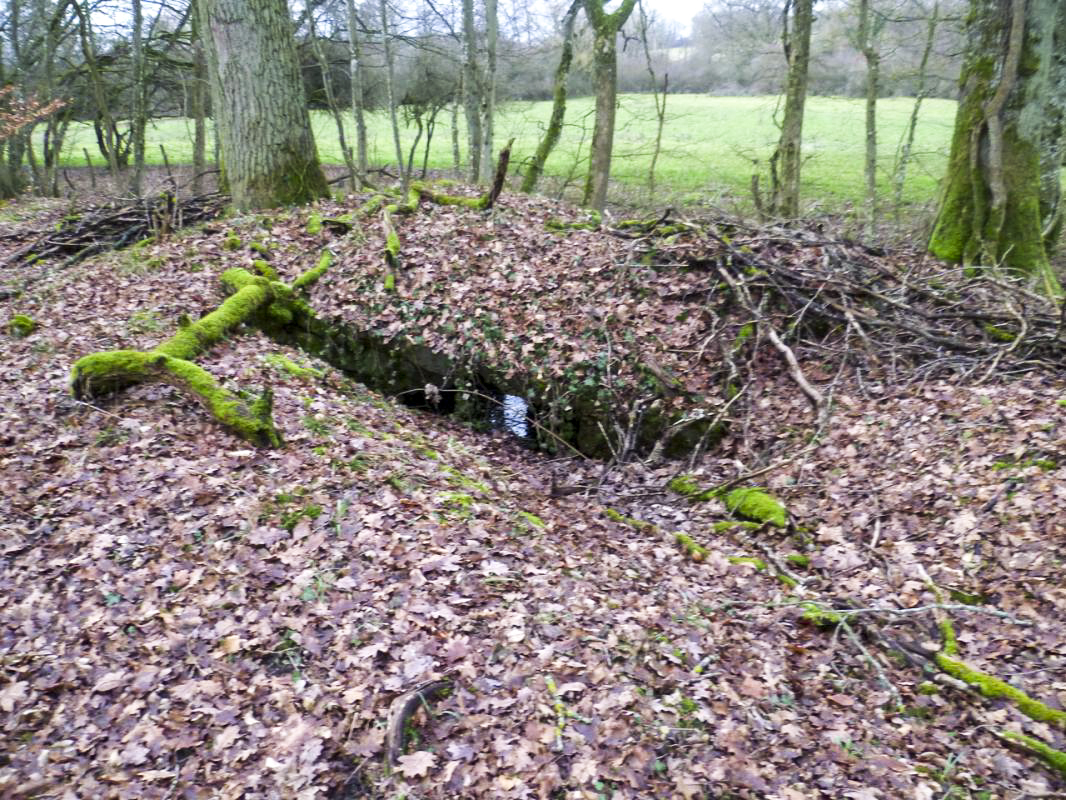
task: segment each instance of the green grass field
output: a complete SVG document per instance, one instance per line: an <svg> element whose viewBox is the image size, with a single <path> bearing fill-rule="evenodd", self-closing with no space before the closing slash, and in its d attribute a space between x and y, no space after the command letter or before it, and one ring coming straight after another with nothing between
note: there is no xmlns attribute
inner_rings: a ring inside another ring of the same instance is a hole
<svg viewBox="0 0 1066 800"><path fill-rule="evenodd" d="M747 203L752 171L766 172L765 164L778 135L773 121L778 97L711 97L700 95L675 95L668 98L667 118L656 176L658 185L656 202L691 202L728 203L736 197ZM862 194L863 102L859 99L817 97L809 99L804 131L803 195L805 204L836 209L858 202ZM651 95L623 95L620 100L612 175L620 194L646 200L647 173L656 129L654 104ZM954 101L927 100L923 105L904 197L906 203L926 203L933 199L946 162L955 109ZM547 166L549 176L580 182L592 127L592 98L576 98L569 103L565 133ZM534 150L551 108L548 102L508 104L502 108L497 123L497 141L501 144L513 136L516 140L511 162L517 169ZM889 98L878 102L880 180L884 197L890 194L889 183L898 147L913 105L911 98ZM163 144L172 163L191 162L191 122L184 119L157 120L149 130L148 157L151 163L162 163L159 144ZM370 114L369 139L371 162L384 165L395 161L385 113ZM324 112L313 112L313 125L322 158L327 162L342 163L333 117ZM88 148L97 167L101 162L90 127L81 124L70 131L64 164L84 166L83 147ZM452 164L449 113L441 113L428 162L432 169L449 169ZM414 136L413 128L404 130L405 148Z"/></svg>

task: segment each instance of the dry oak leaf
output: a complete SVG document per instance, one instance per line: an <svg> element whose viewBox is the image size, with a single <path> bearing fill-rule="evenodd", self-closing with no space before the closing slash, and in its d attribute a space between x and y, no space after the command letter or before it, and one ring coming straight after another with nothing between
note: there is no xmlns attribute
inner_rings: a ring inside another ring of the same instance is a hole
<svg viewBox="0 0 1066 800"><path fill-rule="evenodd" d="M398 771L402 773L405 777L411 778L423 776L428 774L428 770L436 765L436 755L428 751L418 751L408 755L399 756L398 760L399 764Z"/></svg>

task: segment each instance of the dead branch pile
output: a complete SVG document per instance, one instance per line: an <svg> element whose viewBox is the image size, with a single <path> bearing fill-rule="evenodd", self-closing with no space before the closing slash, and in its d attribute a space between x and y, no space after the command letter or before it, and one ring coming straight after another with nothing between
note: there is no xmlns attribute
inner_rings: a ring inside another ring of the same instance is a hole
<svg viewBox="0 0 1066 800"><path fill-rule="evenodd" d="M75 264L98 253L128 246L149 237L163 235L191 224L212 219L219 214L226 202L226 196L212 193L180 200L167 191L157 196L120 204L115 203L89 208L83 212L66 217L58 227L38 231L29 242L16 250L6 258L1 266L9 268L36 263L43 260L63 259L63 266Z"/></svg>
<svg viewBox="0 0 1066 800"><path fill-rule="evenodd" d="M777 228L758 229L719 224L694 227L675 244L657 248L674 262L715 274L754 321L780 333L806 361L854 367L861 376L897 382L952 374L980 379L998 373L1066 367L1066 309L1028 287L1024 282L995 270L948 267L917 252L890 254L846 240L833 240L815 231Z"/></svg>

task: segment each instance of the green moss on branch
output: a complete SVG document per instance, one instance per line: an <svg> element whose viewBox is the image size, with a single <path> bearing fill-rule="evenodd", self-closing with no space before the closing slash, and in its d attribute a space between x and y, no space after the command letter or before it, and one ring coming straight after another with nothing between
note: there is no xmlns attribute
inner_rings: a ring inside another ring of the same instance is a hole
<svg viewBox="0 0 1066 800"><path fill-rule="evenodd" d="M118 350L91 354L77 361L73 368L71 386L74 396L79 399L93 398L136 383L157 381L171 384L193 396L204 405L215 419L242 438L259 446L280 447L282 440L271 419L272 397L269 390L251 404L220 386L208 372L192 362L155 351Z"/></svg>
<svg viewBox="0 0 1066 800"><path fill-rule="evenodd" d="M1023 713L1032 719L1066 730L1066 712L1052 708L1041 702L1032 698L1021 690L995 677L979 671L941 651L935 655L935 661L942 671L970 686L986 698L1009 700Z"/></svg>
<svg viewBox="0 0 1066 800"><path fill-rule="evenodd" d="M315 267L308 270L303 273L293 281L291 288L296 291L307 289L317 281L329 268L332 265L334 256L329 249L324 250Z"/></svg>
<svg viewBox="0 0 1066 800"><path fill-rule="evenodd" d="M1011 731L1006 731L1000 734L1004 738L1017 743L1044 762L1051 768L1062 776L1066 777L1066 752L1051 747L1038 739L1019 732Z"/></svg>

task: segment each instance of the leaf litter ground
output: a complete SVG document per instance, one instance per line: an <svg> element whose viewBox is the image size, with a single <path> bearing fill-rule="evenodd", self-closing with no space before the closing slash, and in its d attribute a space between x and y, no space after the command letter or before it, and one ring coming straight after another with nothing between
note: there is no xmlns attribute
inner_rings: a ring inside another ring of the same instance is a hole
<svg viewBox="0 0 1066 800"><path fill-rule="evenodd" d="M252 262L255 252L226 249L228 234L261 239L288 280L313 265L324 240L306 233L306 213L233 219L61 271L46 268L22 297L0 300L0 318L28 313L41 327L26 339L4 336L0 377L0 721L0 793L16 797L455 797L1009 798L1062 796L1062 782L1032 757L1006 747L994 730L1022 730L1062 749L1063 732L955 687L927 694L927 674L869 643L876 670L842 631L802 624L802 599L906 610L936 602L920 571L975 611L952 611L963 658L1056 708L1066 707L1064 380L1040 371L976 386L939 378L870 397L847 379L837 385L835 411L816 448L761 479L787 503L799 527L785 531L713 530L728 514L716 500L694 505L663 489L679 466L616 466L536 455L501 436L481 436L449 420L406 410L303 354L250 331L211 351L200 363L231 388L273 386L285 450L253 451L167 386L135 386L99 408L76 403L66 391L72 361L95 350L150 347L219 302L219 269ZM547 234L541 222L561 209L544 201L507 198L493 225L473 212L434 208L401 224L407 262L396 301L380 291L380 234L372 227L332 243L340 257L312 297L317 309L394 336L419 323L425 341L456 354L473 343L559 375L591 358L588 327L613 302L622 346L649 353L697 389L702 378L690 351L701 326L677 324L676 304L692 275L630 271L649 291L641 297L615 288L631 243L591 232ZM743 436L735 431L695 469L707 486L731 478L755 457L750 447L782 452L810 431L810 412L778 362L766 358ZM390 775L381 766L391 702L441 677L452 685L407 722L405 751ZM748 560L775 554L809 555L798 591ZM931 614L890 619L916 641L937 639ZM686 533L711 550L698 564L674 545L673 533ZM597 496L551 496L559 484L599 486ZM636 527L605 514L607 508L655 525ZM277 356L319 371L294 375ZM1034 624L1021 627L987 609Z"/></svg>

